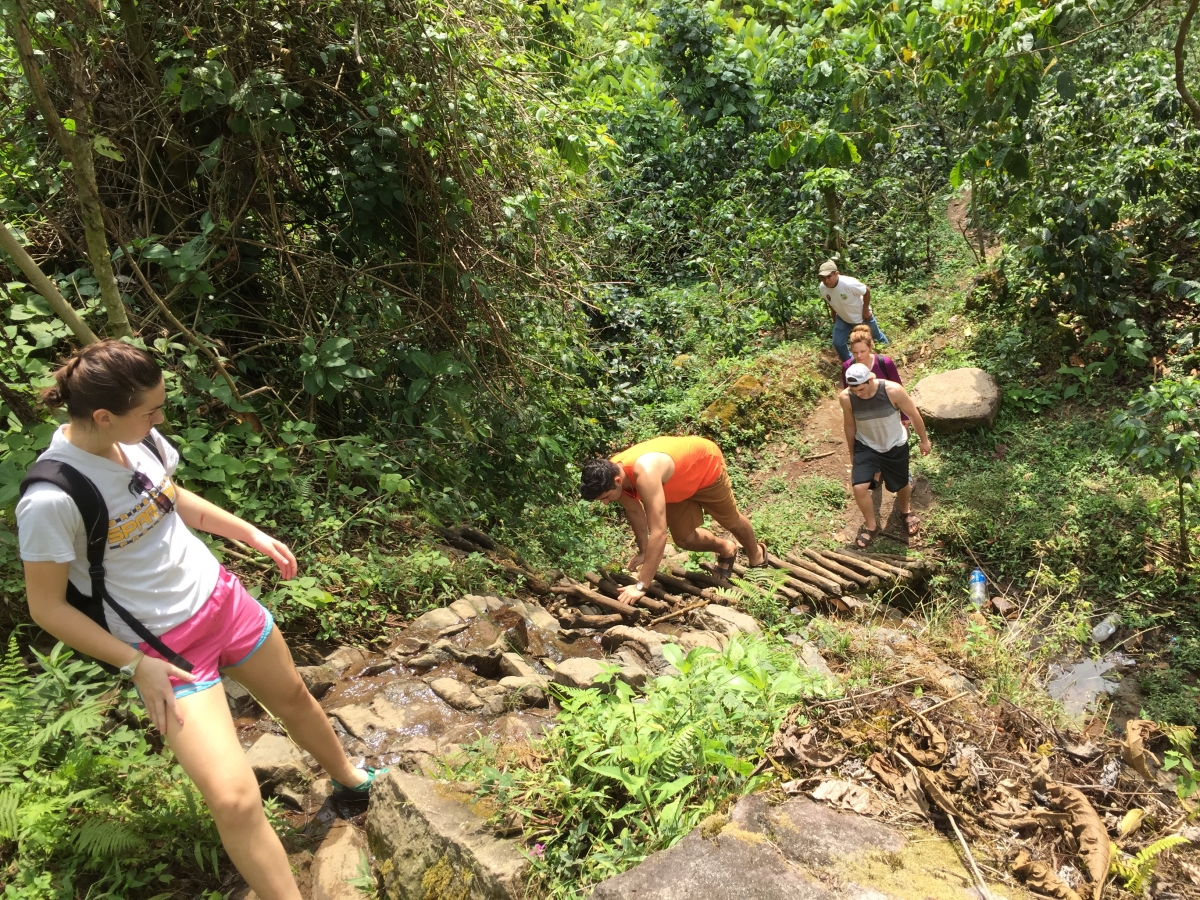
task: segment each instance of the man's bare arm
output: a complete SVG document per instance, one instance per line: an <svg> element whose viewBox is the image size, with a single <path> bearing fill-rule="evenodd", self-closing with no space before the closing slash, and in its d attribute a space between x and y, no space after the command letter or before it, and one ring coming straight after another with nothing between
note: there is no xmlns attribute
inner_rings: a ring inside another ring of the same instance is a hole
<svg viewBox="0 0 1200 900"><path fill-rule="evenodd" d="M839 402L842 408L844 429L845 437L848 450L853 453L856 434L856 423L854 418L848 390L843 390L839 396Z"/></svg>
<svg viewBox="0 0 1200 900"><path fill-rule="evenodd" d="M644 584L649 585L656 575L664 554L667 536L664 493L662 484L656 478L639 478L639 495L648 527L647 543L644 549L644 560L636 578ZM621 599L625 602L631 602L641 595L634 586L629 586L622 592Z"/></svg>
<svg viewBox="0 0 1200 900"><path fill-rule="evenodd" d="M871 298L871 291L869 286L865 286L863 301L862 317L864 322L869 321L872 317L870 306Z"/></svg>
<svg viewBox="0 0 1200 900"><path fill-rule="evenodd" d="M640 553L644 555L647 548L648 524L644 508L638 500L623 493L619 500L632 530Z"/></svg>
<svg viewBox="0 0 1200 900"><path fill-rule="evenodd" d="M888 393L888 397L892 404L909 418L920 439L920 452L926 456L931 450L931 443L928 437L925 424L919 411L905 389L900 385L893 382L886 382L885 387Z"/></svg>

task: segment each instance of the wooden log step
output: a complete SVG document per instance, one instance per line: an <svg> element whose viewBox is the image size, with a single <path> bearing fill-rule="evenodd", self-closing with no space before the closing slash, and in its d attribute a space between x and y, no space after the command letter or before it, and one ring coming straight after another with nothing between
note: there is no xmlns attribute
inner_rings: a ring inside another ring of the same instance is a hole
<svg viewBox="0 0 1200 900"><path fill-rule="evenodd" d="M895 576L901 580L911 578L913 574L910 570L878 558L873 558L867 554L856 550L848 549L844 553L849 556L862 560L886 571L892 572Z"/></svg>
<svg viewBox="0 0 1200 900"><path fill-rule="evenodd" d="M595 572L589 572L584 576L596 590L615 600L619 598L621 591L621 586ZM670 604L646 595L635 601L636 604L656 613L661 613L666 611L670 608Z"/></svg>
<svg viewBox="0 0 1200 900"><path fill-rule="evenodd" d="M533 593L541 595L546 595L550 593L550 586L532 573L509 562L501 560L497 562L508 580L524 579L526 587Z"/></svg>
<svg viewBox="0 0 1200 900"><path fill-rule="evenodd" d="M820 588L827 593L837 597L843 592L840 583L768 553L767 562L771 565L791 573L794 578L810 583Z"/></svg>
<svg viewBox="0 0 1200 900"><path fill-rule="evenodd" d="M684 602L682 597L665 591L661 586L652 583L646 586L646 595L671 605L678 605ZM619 585L624 586L635 584L637 579L622 571L610 571L605 573L606 577Z"/></svg>
<svg viewBox="0 0 1200 900"><path fill-rule="evenodd" d="M551 589L555 593L560 593L568 597L575 597L584 602L592 604L619 614L635 621L641 616L641 610L607 597L582 585L573 584L567 587L556 587Z"/></svg>
<svg viewBox="0 0 1200 900"><path fill-rule="evenodd" d="M783 583L789 588L815 601L824 601L828 599L828 595L819 588L793 578L789 578Z"/></svg>
<svg viewBox="0 0 1200 900"><path fill-rule="evenodd" d="M655 575L655 580L671 591L682 594L686 593L700 598L713 599L710 588L702 589L688 581L660 572Z"/></svg>
<svg viewBox="0 0 1200 900"><path fill-rule="evenodd" d="M573 628L605 629L624 623L624 617L618 614L588 615L569 607L557 616L562 627Z"/></svg>
<svg viewBox="0 0 1200 900"><path fill-rule="evenodd" d="M707 587L724 587L728 586L728 582L706 572L698 572L686 569L674 564L671 568L671 574L676 577L690 581L695 584Z"/></svg>
<svg viewBox="0 0 1200 900"><path fill-rule="evenodd" d="M808 558L828 569L837 573L854 582L866 590L875 590L879 585L878 577L861 573L831 559L826 558L810 548L806 548L803 552Z"/></svg>
<svg viewBox="0 0 1200 900"><path fill-rule="evenodd" d="M855 556L837 551L822 549L818 551L823 557L840 562L849 567L854 568L866 574L875 576L886 582L897 580L894 572Z"/></svg>
<svg viewBox="0 0 1200 900"><path fill-rule="evenodd" d="M790 563L811 572L816 575L838 584L842 591L857 590L860 586L858 582L848 578L826 566L789 552L784 558Z"/></svg>

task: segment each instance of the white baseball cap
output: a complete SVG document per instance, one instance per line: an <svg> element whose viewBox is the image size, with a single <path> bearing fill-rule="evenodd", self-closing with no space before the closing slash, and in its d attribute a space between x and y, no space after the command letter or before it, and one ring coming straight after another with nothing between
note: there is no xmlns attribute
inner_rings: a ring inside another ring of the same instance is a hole
<svg viewBox="0 0 1200 900"><path fill-rule="evenodd" d="M848 368L845 374L846 383L850 386L859 386L867 383L872 376L871 370L861 363L855 363Z"/></svg>

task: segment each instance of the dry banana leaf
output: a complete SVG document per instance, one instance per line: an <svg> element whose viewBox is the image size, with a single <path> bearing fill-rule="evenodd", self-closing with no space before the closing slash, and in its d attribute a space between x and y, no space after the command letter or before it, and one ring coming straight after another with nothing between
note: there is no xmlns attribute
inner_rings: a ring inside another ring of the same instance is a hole
<svg viewBox="0 0 1200 900"><path fill-rule="evenodd" d="M847 757L848 751L822 742L815 727L798 731L793 731L783 735L780 745L782 751L804 765L819 769L835 767Z"/></svg>
<svg viewBox="0 0 1200 900"><path fill-rule="evenodd" d="M918 815L929 818L929 802L915 773L911 771L902 774L891 762L879 753L874 753L866 762L867 768L881 780L892 792L900 806Z"/></svg>
<svg viewBox="0 0 1200 900"><path fill-rule="evenodd" d="M902 734L897 737L897 744L900 750L918 766L929 767L941 764L945 759L948 745L945 737L941 730L918 712L914 717L915 730L919 733L916 742L906 734Z"/></svg>
<svg viewBox="0 0 1200 900"><path fill-rule="evenodd" d="M875 814L880 811L878 805L874 803L870 791L863 786L845 780L829 780L822 783L809 794L814 799L827 802L833 807L863 814Z"/></svg>
<svg viewBox="0 0 1200 900"><path fill-rule="evenodd" d="M1081 900L1080 896L1060 879L1050 865L1044 862L1031 860L1027 851L1021 850L1011 864L1012 872L1034 891L1040 894L1060 900Z"/></svg>
<svg viewBox="0 0 1200 900"><path fill-rule="evenodd" d="M1153 722L1146 720L1130 720L1126 725L1126 732L1122 748L1122 760L1151 784L1155 784L1155 780L1147 764L1147 757L1157 764L1157 760L1146 750L1145 745L1158 731L1158 726Z"/></svg>
<svg viewBox="0 0 1200 900"><path fill-rule="evenodd" d="M1100 900L1101 892L1110 867L1111 845L1104 824L1090 802L1079 790L1048 781L1045 792L1056 810L1071 813L1071 829L1079 845L1079 852L1085 862L1093 888L1094 900Z"/></svg>

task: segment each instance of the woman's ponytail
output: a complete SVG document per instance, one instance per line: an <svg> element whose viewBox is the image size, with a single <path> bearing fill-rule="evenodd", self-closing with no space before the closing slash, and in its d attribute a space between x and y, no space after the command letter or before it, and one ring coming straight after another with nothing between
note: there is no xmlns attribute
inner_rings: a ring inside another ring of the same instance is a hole
<svg viewBox="0 0 1200 900"><path fill-rule="evenodd" d="M82 347L63 365L52 374L56 384L42 391L42 400L48 408L65 407L72 420L89 420L96 410L105 409L116 415L123 415L137 406L143 393L158 386L163 378L158 364L148 352L117 340L105 340Z"/></svg>

